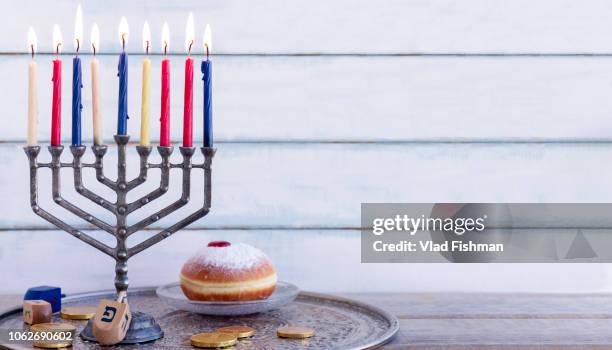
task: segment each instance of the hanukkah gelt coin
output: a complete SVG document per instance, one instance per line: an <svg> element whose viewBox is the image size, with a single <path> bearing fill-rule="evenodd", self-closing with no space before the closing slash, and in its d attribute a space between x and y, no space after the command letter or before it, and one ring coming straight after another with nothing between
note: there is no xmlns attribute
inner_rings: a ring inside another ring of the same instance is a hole
<svg viewBox="0 0 612 350"><path fill-rule="evenodd" d="M33 342L32 345L37 348L52 349L56 349L69 347L73 346L71 341L61 342L54 342L36 341L38 342Z"/></svg>
<svg viewBox="0 0 612 350"><path fill-rule="evenodd" d="M277 336L283 338L287 338L300 339L307 338L311 337L315 335L314 329L305 327L297 326L284 326L286 327L281 327L277 329Z"/></svg>
<svg viewBox="0 0 612 350"><path fill-rule="evenodd" d="M96 311L96 307L90 306L76 306L74 307L66 307L61 310L60 314L61 318L75 320L88 320L94 317Z"/></svg>
<svg viewBox="0 0 612 350"><path fill-rule="evenodd" d="M237 336L235 334L225 333L202 333L196 334L191 337L191 345L200 348L218 348L231 346L236 344L237 340Z"/></svg>
<svg viewBox="0 0 612 350"><path fill-rule="evenodd" d="M216 332L221 333L225 333L232 334L236 335L238 339L251 337L255 332L255 329L247 326L226 326L228 327L223 327L216 330Z"/></svg>
<svg viewBox="0 0 612 350"><path fill-rule="evenodd" d="M71 332L76 330L76 327L70 324L66 323L39 323L41 324L36 324L31 326L30 329L33 331L43 332L44 331L52 331Z"/></svg>
<svg viewBox="0 0 612 350"><path fill-rule="evenodd" d="M70 324L64 323L42 323L33 325L29 328L33 331L41 333L39 337L42 339L32 342L33 347L53 349L69 347L72 345L72 341L76 328ZM66 333L73 333L69 335Z"/></svg>

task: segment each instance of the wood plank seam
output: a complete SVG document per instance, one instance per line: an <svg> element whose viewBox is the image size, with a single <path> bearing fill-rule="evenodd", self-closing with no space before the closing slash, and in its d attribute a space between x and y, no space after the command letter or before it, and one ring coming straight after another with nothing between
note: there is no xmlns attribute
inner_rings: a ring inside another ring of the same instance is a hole
<svg viewBox="0 0 612 350"><path fill-rule="evenodd" d="M555 314L526 314L518 313L516 314L501 314L497 315L493 314L474 314L454 315L450 314L434 315L413 315L405 314L397 315L397 319L408 320L429 320L450 319L454 320L469 319L511 319L509 320L518 319L575 319L586 320L591 319L595 320L608 319L612 319L612 314L565 314L561 313Z"/></svg>
<svg viewBox="0 0 612 350"><path fill-rule="evenodd" d="M289 53L277 52L260 53L254 52L227 52L223 53L215 53L214 56L223 57L433 57L474 58L490 57L491 58L518 58L523 57L534 58L543 57L541 58L570 57L578 58L601 57L612 57L612 52L561 52L557 53L535 52L517 52L513 53L491 52L402 52L375 53L359 52L293 52ZM165 54L158 52L154 52L147 55L141 52L128 52L130 56L176 56L185 57L184 53L173 52ZM0 56L30 56L30 52L20 51L2 51ZM96 56L115 56L121 52L118 51L110 51L106 52L96 53ZM56 56L56 54L48 51L43 51L36 54L38 56ZM79 56L92 56L92 54L83 52ZM59 56L71 56L73 53L63 53Z"/></svg>
<svg viewBox="0 0 612 350"><path fill-rule="evenodd" d="M594 137L593 139L585 138L553 138L549 139L533 138L516 139L514 138L472 138L468 139L439 137L441 138L421 139L399 139L395 140L385 139L376 140L350 139L243 139L225 139L215 140L215 144L242 145L477 145L481 144L500 145L599 145L607 145L612 144L612 138L602 138ZM25 144L25 139L6 139L0 141L0 145L13 145L20 146ZM40 143L49 143L49 139L39 138ZM68 138L64 138L64 143L69 144ZM85 137L83 141L87 142L92 141ZM137 145L139 142L133 142L129 145Z"/></svg>

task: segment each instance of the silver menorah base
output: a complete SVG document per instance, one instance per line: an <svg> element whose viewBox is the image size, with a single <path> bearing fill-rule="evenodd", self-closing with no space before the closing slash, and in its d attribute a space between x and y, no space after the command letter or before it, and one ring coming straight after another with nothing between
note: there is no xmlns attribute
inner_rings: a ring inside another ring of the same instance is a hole
<svg viewBox="0 0 612 350"><path fill-rule="evenodd" d="M164 336L164 332L151 315L136 311L132 313L132 320L126 336L119 344L125 345L143 343L153 341L161 338ZM81 338L88 341L96 342L96 339L93 333L93 324L92 320L89 320L87 325L80 334Z"/></svg>
<svg viewBox="0 0 612 350"><path fill-rule="evenodd" d="M173 164L170 159L174 147L156 147L161 158L161 163L149 163L148 159L153 147L147 146L135 146L140 158L139 175L130 181L126 179L127 166L126 159L126 150L130 135L114 135L118 151L118 178L114 181L104 175L103 159L107 151L107 145L97 145L91 146L96 160L92 163L83 163L82 158L86 151L86 146L69 146L73 157L72 162L64 163L60 159L64 146L48 146L52 161L45 164L37 161L41 148L37 146L25 146L24 150L29 159L30 173L30 203L33 211L45 220L106 254L115 260L115 287L118 295L126 294L129 284L127 262L129 258L170 236L179 230L208 214L211 207L211 165L216 149L206 147L201 148L204 159L203 163L193 164L192 159L195 152L195 147L179 147L183 162ZM116 247L110 247L62 220L40 207L38 201L38 171L42 168L51 168L52 196L56 204L90 224L114 236L116 240ZM127 240L129 236L149 226L186 205L190 200L191 169L203 169L204 198L202 207L186 217L149 238L131 247L127 247ZM72 168L75 191L113 214L117 220L114 225L101 220L62 197L60 182L60 172L62 168ZM159 198L168 191L170 180L170 170L174 168L182 169L182 196L157 212L131 225L127 221L128 215ZM152 317L138 312L133 312L133 319L126 341L133 343L147 342L163 337L163 332ZM116 201L112 202L102 197L85 187L82 177L83 168L93 168L98 181L116 193ZM134 202L127 202L127 193L146 182L149 169L160 169L161 178L159 187ZM83 338L94 341L93 335L84 331Z"/></svg>

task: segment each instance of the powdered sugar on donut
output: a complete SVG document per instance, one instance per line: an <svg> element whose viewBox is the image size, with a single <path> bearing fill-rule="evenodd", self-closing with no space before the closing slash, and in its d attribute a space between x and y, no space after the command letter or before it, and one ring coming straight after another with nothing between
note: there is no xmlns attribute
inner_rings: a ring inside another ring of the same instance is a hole
<svg viewBox="0 0 612 350"><path fill-rule="evenodd" d="M263 262L268 261L268 257L259 249L243 243L236 243L225 247L204 247L197 251L195 255L190 258L187 265L191 263L196 263L192 266L199 266L216 267L224 269L243 269L250 268Z"/></svg>

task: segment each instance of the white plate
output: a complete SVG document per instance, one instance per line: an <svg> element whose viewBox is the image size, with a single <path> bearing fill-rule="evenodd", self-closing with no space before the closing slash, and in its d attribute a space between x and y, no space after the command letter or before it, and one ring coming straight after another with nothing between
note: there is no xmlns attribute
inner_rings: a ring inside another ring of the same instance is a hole
<svg viewBox="0 0 612 350"><path fill-rule="evenodd" d="M261 300L243 301L195 301L187 299L180 287L179 282L176 282L158 287L156 292L159 297L175 308L182 310L206 315L229 316L244 315L264 312L277 309L292 302L296 298L299 293L299 289L295 285L285 282L278 281L275 290L269 298Z"/></svg>

